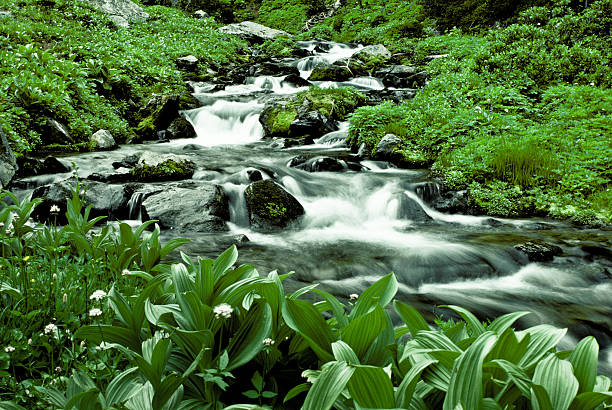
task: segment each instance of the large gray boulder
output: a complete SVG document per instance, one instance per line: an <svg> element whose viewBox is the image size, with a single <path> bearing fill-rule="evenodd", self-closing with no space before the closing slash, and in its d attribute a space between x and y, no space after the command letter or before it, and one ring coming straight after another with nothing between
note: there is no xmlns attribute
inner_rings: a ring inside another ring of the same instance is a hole
<svg viewBox="0 0 612 410"><path fill-rule="evenodd" d="M98 149L103 150L109 150L117 148L117 144L114 138L111 133L107 130L103 129L99 130L90 137L90 140L94 146Z"/></svg>
<svg viewBox="0 0 612 410"><path fill-rule="evenodd" d="M0 126L0 145L1 143L0 152L0 184L2 188L5 188L10 182L18 169L16 158L9 144L8 139L3 129Z"/></svg>
<svg viewBox="0 0 612 410"><path fill-rule="evenodd" d="M85 205L92 205L90 218L101 216L106 216L110 219L127 219L128 215L128 203L132 193L129 187L120 185L112 185L91 181L87 181L86 188L82 186L83 192L85 192ZM65 214L66 210L66 199L72 198L72 191L74 184L74 180L64 180L58 182L40 187L34 190L32 198L41 198L43 201L35 209L32 215L34 219L41 221L57 221L57 223L62 224L66 222ZM51 215L50 211L52 206L57 206L60 211Z"/></svg>
<svg viewBox="0 0 612 410"><path fill-rule="evenodd" d="M153 219L158 221L161 228L181 231L208 232L228 231L225 220L229 220L229 205L228 200L220 186L211 184L190 188L177 186L173 187L166 187L161 191L147 197L142 203L142 214L143 220Z"/></svg>
<svg viewBox="0 0 612 410"><path fill-rule="evenodd" d="M291 37L291 35L284 31L270 28L260 24L249 21L245 21L240 23L232 24L219 28L218 31L227 34L236 35L252 43L261 43L267 40L271 40L278 37Z"/></svg>
<svg viewBox="0 0 612 410"><path fill-rule="evenodd" d="M382 61L386 61L390 59L392 55L390 51L383 45L377 44L379 45L370 45L363 48L354 53L352 57L357 58L365 62L373 59L377 59Z"/></svg>
<svg viewBox="0 0 612 410"><path fill-rule="evenodd" d="M261 231L273 231L285 228L300 218L305 212L303 206L289 193L279 185L270 180L262 180L250 184L246 189L244 195L250 224L253 229Z"/></svg>
<svg viewBox="0 0 612 410"><path fill-rule="evenodd" d="M171 154L159 154L151 152L145 152L140 156L138 161L131 171L132 176L134 181L143 182L164 181L168 181L188 179L192 177L196 167L195 163L187 157Z"/></svg>
<svg viewBox="0 0 612 410"><path fill-rule="evenodd" d="M141 22L148 20L150 16L139 6L130 0L86 0L86 2L105 14L109 15L110 19L119 27L129 27L129 23Z"/></svg>

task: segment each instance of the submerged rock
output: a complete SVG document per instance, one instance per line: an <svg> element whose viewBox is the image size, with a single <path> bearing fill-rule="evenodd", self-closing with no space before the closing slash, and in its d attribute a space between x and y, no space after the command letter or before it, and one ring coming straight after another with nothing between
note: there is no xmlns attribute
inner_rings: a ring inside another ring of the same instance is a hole
<svg viewBox="0 0 612 410"><path fill-rule="evenodd" d="M558 256L562 254L562 249L558 246L542 242L529 241L522 244L515 245L514 248L517 250L522 252L527 255L529 261L536 262L541 262L552 261L554 258L554 256Z"/></svg>
<svg viewBox="0 0 612 410"><path fill-rule="evenodd" d="M228 200L220 186L214 185L203 185L195 188L171 187L163 187L163 191L154 193L142 201L142 216L143 220L153 219L157 220L162 229L176 229L180 231L209 232L228 231L225 220L229 220L229 207Z"/></svg>
<svg viewBox="0 0 612 410"><path fill-rule="evenodd" d="M272 231L281 229L286 227L300 218L305 212L303 206L289 193L279 185L270 180L263 180L252 183L248 186L244 193L250 225L253 229L263 231Z"/></svg>
<svg viewBox="0 0 612 410"><path fill-rule="evenodd" d="M267 40L271 40L278 37L291 37L291 35L284 31L270 28L260 24L249 21L245 21L240 23L232 24L218 28L218 31L226 34L236 35L252 43L261 43Z"/></svg>

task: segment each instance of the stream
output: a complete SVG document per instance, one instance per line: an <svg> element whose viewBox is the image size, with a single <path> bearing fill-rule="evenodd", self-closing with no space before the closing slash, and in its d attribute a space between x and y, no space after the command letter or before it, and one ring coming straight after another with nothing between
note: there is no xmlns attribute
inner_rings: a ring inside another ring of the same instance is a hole
<svg viewBox="0 0 612 410"><path fill-rule="evenodd" d="M582 337L593 334L600 344L600 373L612 374L612 232L604 230L582 229L557 221L538 219L508 219L440 213L428 205L426 192L437 189L427 170L398 169L387 163L368 160L359 161L363 171L309 172L286 165L296 156L326 156L350 160L353 154L345 146L348 124L341 124L340 130L323 136L311 145L283 148L266 138L258 119L269 95L291 95L307 88L284 83L282 77L256 77L220 90L204 85L196 86L194 94L204 106L184 113L197 131L197 137L161 143L125 145L114 151L86 153L62 158L63 162L77 164L82 179L94 172L113 172L112 163L132 154L147 151L188 156L198 167L190 183L220 185L229 198L230 210L229 231L210 233L164 230L164 237L182 236L192 240L181 249L192 256L215 257L229 246L239 234L246 235L248 241L238 243L241 263L252 263L262 274L276 269L280 273L295 272L285 283L290 291L313 283L345 300L353 293L359 293L382 276L394 271L400 284L397 298L413 306L431 320L443 312L435 305L450 304L461 305L484 319L519 310L534 312L517 323L521 328L543 323L569 328L560 348L571 348ZM249 172L253 169L280 184L304 206L305 214L297 227L273 233L262 233L251 230L243 193L249 183ZM361 46L326 43L327 49L294 62L303 78L308 78L314 65L322 61L332 62L351 55ZM538 240L561 247L563 253L550 262L532 262L513 245ZM363 90L379 90L385 88L379 78L361 77L343 83L312 82L321 87L351 86ZM412 220L406 206L415 201L429 217L425 220ZM31 177L31 186L59 181L70 174ZM300 44L312 52L319 43L313 41ZM137 208L130 215L134 220L140 217Z"/></svg>

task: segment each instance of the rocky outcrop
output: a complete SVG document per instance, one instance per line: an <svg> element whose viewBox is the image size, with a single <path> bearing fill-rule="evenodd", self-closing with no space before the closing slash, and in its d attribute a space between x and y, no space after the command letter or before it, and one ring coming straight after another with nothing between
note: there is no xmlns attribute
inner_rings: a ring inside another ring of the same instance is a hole
<svg viewBox="0 0 612 410"><path fill-rule="evenodd" d="M166 95L153 95L138 112L137 116L139 123L135 129L137 136L128 142L140 142L146 140L155 140L159 139L161 131L165 131L174 119L179 118L179 97Z"/></svg>
<svg viewBox="0 0 612 410"><path fill-rule="evenodd" d="M193 187L176 186L172 187L164 186L162 190L146 197L142 202L142 216L143 220L153 219L158 221L161 228L183 231L204 232L213 232L224 231L228 229L225 221L229 219L229 207L228 200L220 186L210 184Z"/></svg>
<svg viewBox="0 0 612 410"><path fill-rule="evenodd" d="M145 152L140 156L138 161L130 172L134 181L143 182L166 181L171 181L187 179L191 178L196 168L195 163L186 157L172 154L158 154L150 152Z"/></svg>
<svg viewBox="0 0 612 410"><path fill-rule="evenodd" d="M85 206L92 205L90 218L101 216L108 216L108 219L126 219L128 216L128 202L132 194L130 188L122 185L111 185L94 181L88 182L86 190L82 188L85 193ZM43 201L35 209L32 215L35 220L56 222L60 224L66 223L65 215L66 209L66 200L72 198L72 190L75 183L71 180L66 180L43 186L34 190L31 198L41 198ZM51 214L50 210L52 206L56 206L61 210L57 213Z"/></svg>
<svg viewBox="0 0 612 410"><path fill-rule="evenodd" d="M0 152L0 184L3 189L10 183L18 169L17 161L15 156L11 148L9 143L8 138L3 129L0 126L0 145L1 143Z"/></svg>
<svg viewBox="0 0 612 410"><path fill-rule="evenodd" d="M182 117L178 117L171 122L166 131L166 137L170 139L174 139L195 138L197 135L193 126L188 120Z"/></svg>
<svg viewBox="0 0 612 410"><path fill-rule="evenodd" d="M308 78L309 81L347 81L353 77L353 73L348 67L334 64L326 63L320 63L315 65L312 72Z"/></svg>
<svg viewBox="0 0 612 410"><path fill-rule="evenodd" d="M111 133L107 130L102 129L99 130L90 137L90 141L96 149L103 150L109 150L117 148L117 144L114 138Z"/></svg>
<svg viewBox="0 0 612 410"><path fill-rule="evenodd" d="M337 158L325 156L320 156L308 159L302 156L298 156L291 159L288 164L289 167L293 167L310 172L339 172L348 170L348 166L346 162Z"/></svg>
<svg viewBox="0 0 612 410"><path fill-rule="evenodd" d="M86 0L86 2L105 14L109 15L109 17L118 27L129 27L129 24L149 20L149 15L139 6L130 0Z"/></svg>
<svg viewBox="0 0 612 410"><path fill-rule="evenodd" d="M63 124L52 118L47 118L44 124L42 125L40 135L41 133L41 138L44 144L66 144L75 143L69 132L67 127Z"/></svg>
<svg viewBox="0 0 612 410"><path fill-rule="evenodd" d="M390 51L384 46L379 44L380 45L372 45L364 47L353 54L347 62L349 69L356 75L368 75L378 68L384 65L391 59L392 55Z"/></svg>
<svg viewBox="0 0 612 410"><path fill-rule="evenodd" d="M198 66L199 60L195 56L191 55L180 57L175 60L178 69L184 71L191 72L195 72L198 70Z"/></svg>
<svg viewBox="0 0 612 410"><path fill-rule="evenodd" d="M297 200L283 188L270 180L262 180L250 184L246 189L244 195L250 224L253 229L263 231L272 231L285 228L300 218L305 212L303 207Z"/></svg>
<svg viewBox="0 0 612 410"><path fill-rule="evenodd" d="M271 40L278 37L291 37L291 35L285 31L273 29L260 24L249 21L245 21L240 23L232 24L218 28L218 31L226 34L236 35L252 43L262 43L267 40Z"/></svg>
<svg viewBox="0 0 612 410"><path fill-rule="evenodd" d="M527 255L528 259L533 262L541 262L552 261L555 256L559 256L563 253L562 249L558 246L542 242L529 241L521 244L515 245L514 248L519 251Z"/></svg>

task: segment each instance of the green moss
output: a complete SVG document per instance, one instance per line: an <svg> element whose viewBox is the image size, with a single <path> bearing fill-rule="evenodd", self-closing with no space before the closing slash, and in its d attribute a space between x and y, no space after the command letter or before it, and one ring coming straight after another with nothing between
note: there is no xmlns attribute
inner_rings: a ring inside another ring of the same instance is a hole
<svg viewBox="0 0 612 410"><path fill-rule="evenodd" d="M303 104L306 99L311 103L311 109L317 110L327 117L336 120L345 120L348 114L352 112L358 107L367 104L367 99L364 94L351 88L345 87L327 89L315 87L310 88L297 94L297 98L294 104L298 106Z"/></svg>
<svg viewBox="0 0 612 410"><path fill-rule="evenodd" d="M286 208L275 203L269 202L265 205L266 212L265 215L261 215L264 217L268 219L272 219L281 218L286 214L287 210Z"/></svg>
<svg viewBox="0 0 612 410"><path fill-rule="evenodd" d="M130 173L136 181L143 182L179 180L191 178L193 174L194 170L193 166L188 162L177 162L171 159L165 161L154 166L151 166L147 164L140 164L131 170Z"/></svg>

